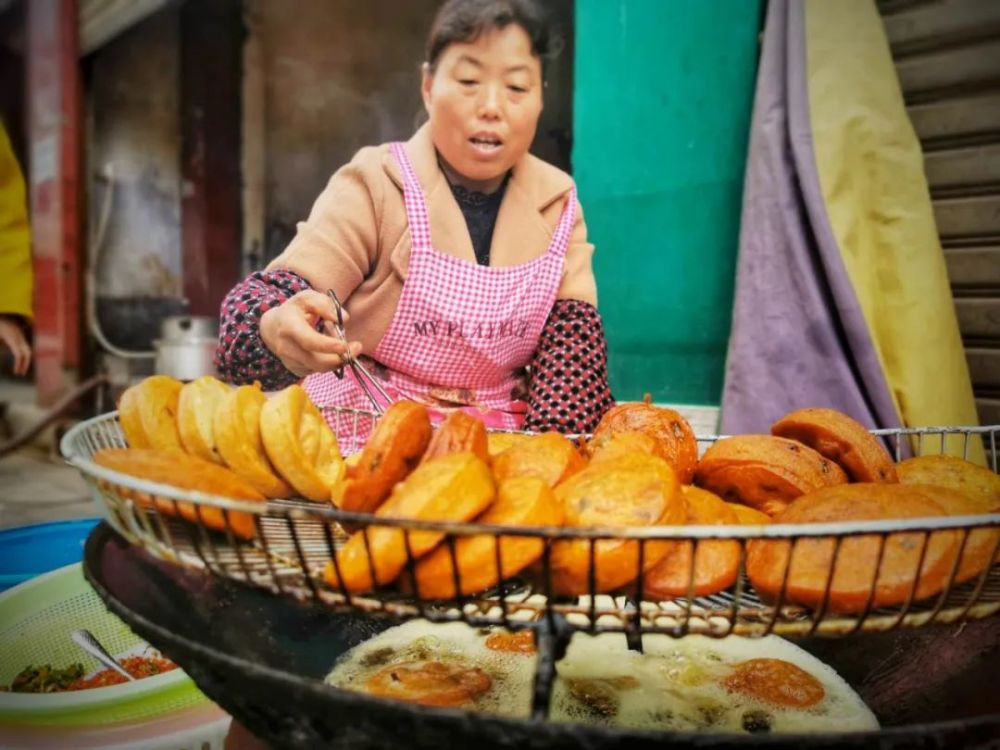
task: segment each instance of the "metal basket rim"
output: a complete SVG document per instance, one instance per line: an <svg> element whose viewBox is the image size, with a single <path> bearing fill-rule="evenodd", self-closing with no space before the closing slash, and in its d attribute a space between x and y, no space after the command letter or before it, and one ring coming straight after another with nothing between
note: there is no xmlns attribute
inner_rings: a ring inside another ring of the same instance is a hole
<svg viewBox="0 0 1000 750"><path fill-rule="evenodd" d="M102 467L80 454L74 446L87 431L103 423L117 420L117 410L90 418L74 426L61 438L60 449L65 461L85 474L130 490L174 501L261 516L299 518L364 526L386 526L412 530L441 531L461 536L481 534L559 539L575 538L584 539L717 540L754 538L789 539L804 537L830 537L899 532L928 532L1000 526L1000 512L965 516L950 516L827 523L740 525L678 525L605 527L527 526L506 526L471 522L443 521L380 517L373 513L342 511L331 505L301 500L242 501L138 478ZM920 428L893 428L877 431L883 434L940 433L947 429L953 434L991 433L1000 430L1000 425L976 427ZM716 440L725 436L706 436L700 440ZM365 413L355 408L343 411Z"/></svg>

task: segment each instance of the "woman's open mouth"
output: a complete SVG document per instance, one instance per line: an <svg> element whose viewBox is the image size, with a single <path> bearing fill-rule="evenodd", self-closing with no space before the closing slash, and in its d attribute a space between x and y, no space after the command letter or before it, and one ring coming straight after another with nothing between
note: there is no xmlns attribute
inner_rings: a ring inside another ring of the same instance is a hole
<svg viewBox="0 0 1000 750"><path fill-rule="evenodd" d="M491 155L499 151L503 144L502 140L494 134L479 133L467 139L475 151L483 155Z"/></svg>

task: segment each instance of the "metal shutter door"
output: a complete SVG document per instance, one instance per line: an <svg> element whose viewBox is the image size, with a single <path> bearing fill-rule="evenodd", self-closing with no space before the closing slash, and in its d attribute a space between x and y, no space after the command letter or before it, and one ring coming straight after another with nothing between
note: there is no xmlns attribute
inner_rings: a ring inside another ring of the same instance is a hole
<svg viewBox="0 0 1000 750"><path fill-rule="evenodd" d="M910 117L921 141L938 230L944 251L981 423L1000 424L1000 2L977 0L878 0Z"/></svg>

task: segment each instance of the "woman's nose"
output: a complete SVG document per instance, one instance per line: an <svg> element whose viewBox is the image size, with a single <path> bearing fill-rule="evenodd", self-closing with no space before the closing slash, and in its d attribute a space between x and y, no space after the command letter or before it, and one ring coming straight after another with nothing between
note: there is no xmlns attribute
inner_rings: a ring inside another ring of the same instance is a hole
<svg viewBox="0 0 1000 750"><path fill-rule="evenodd" d="M501 96L500 87L493 85L488 85L483 87L479 104L478 113L481 118L486 119L498 119L501 113Z"/></svg>

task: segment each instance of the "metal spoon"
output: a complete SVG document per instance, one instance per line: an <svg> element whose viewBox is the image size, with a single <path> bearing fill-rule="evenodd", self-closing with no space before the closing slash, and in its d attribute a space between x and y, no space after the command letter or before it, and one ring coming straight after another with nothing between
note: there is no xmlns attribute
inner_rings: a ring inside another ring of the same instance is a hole
<svg viewBox="0 0 1000 750"><path fill-rule="evenodd" d="M105 666L115 671L124 677L129 681L133 681L136 679L115 660L97 640L93 634L88 630L84 629L79 629L71 632L71 639L86 652L95 658Z"/></svg>

